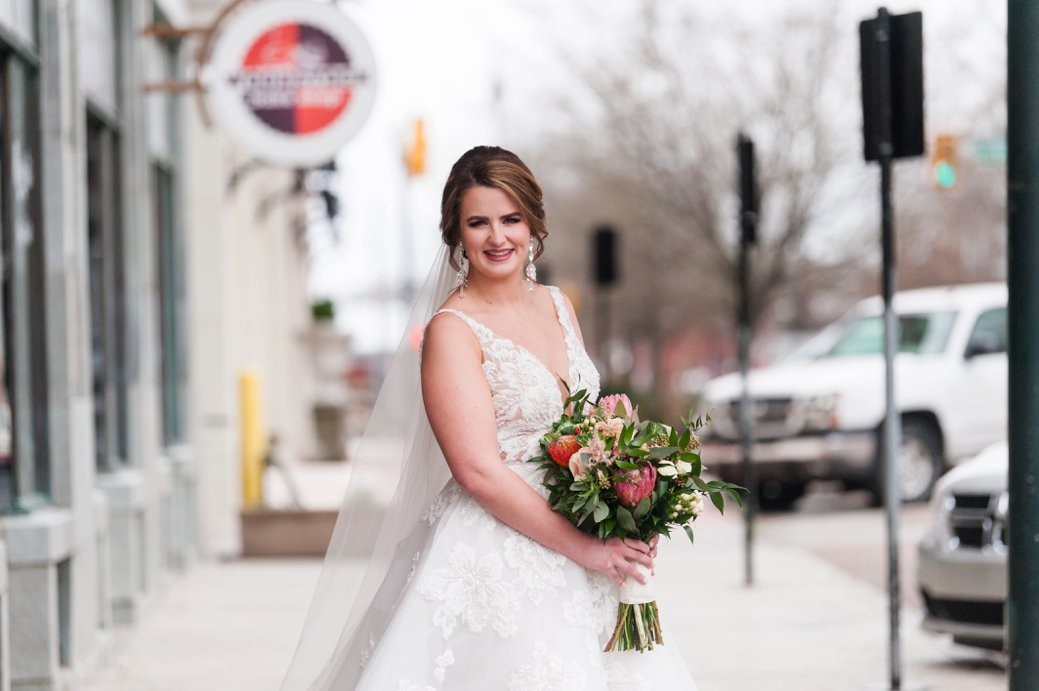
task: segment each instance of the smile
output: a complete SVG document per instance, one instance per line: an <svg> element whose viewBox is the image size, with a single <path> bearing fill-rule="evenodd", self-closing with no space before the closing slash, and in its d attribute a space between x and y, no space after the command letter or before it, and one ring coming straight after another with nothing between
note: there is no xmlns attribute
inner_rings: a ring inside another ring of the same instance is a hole
<svg viewBox="0 0 1039 691"><path fill-rule="evenodd" d="M510 258L515 251L511 249L489 250L484 251L485 256L492 261L497 262L501 262Z"/></svg>

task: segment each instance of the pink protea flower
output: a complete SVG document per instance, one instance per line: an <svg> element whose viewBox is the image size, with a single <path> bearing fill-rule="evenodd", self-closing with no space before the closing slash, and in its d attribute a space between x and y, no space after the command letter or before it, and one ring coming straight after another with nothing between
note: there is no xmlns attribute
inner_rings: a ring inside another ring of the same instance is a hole
<svg viewBox="0 0 1039 691"><path fill-rule="evenodd" d="M650 496L654 490L657 476L656 469L651 465L646 465L636 470L626 471L623 475L624 479L616 480L614 488L620 503L627 508L634 508L644 499Z"/></svg>
<svg viewBox="0 0 1039 691"><path fill-rule="evenodd" d="M606 417L618 416L630 419L634 416L634 407L627 395L622 393L609 395L604 397L599 401L599 405L604 412ZM620 411L617 410L620 406Z"/></svg>

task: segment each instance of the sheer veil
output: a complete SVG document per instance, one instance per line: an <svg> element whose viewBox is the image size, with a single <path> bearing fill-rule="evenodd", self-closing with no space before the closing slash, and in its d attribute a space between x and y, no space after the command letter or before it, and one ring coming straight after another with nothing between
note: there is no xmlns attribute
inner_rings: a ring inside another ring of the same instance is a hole
<svg viewBox="0 0 1039 691"><path fill-rule="evenodd" d="M365 431L351 460L351 477L295 654L281 686L283 691L354 688L366 654L387 628L400 591L410 576L411 560L396 555L413 555L425 538L422 517L451 475L430 428L423 405L419 374L419 350L411 335L425 326L454 287L454 273L449 263L449 248L442 246L412 308L407 330L392 360ZM386 507L378 498L389 495L392 487L392 499Z"/></svg>

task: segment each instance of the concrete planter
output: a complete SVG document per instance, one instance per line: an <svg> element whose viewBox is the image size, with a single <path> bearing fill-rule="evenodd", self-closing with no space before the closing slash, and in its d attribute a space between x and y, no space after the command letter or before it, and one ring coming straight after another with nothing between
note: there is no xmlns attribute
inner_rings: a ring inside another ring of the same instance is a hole
<svg viewBox="0 0 1039 691"><path fill-rule="evenodd" d="M256 509L241 512L242 538L242 557L322 557L327 549L337 517L337 510L279 510Z"/></svg>

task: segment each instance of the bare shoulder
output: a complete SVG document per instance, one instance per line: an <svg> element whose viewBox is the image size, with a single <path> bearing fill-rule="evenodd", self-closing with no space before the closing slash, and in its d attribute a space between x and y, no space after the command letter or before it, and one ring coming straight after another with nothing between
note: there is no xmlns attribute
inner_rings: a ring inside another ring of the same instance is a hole
<svg viewBox="0 0 1039 691"><path fill-rule="evenodd" d="M480 346L480 341L472 327L456 314L443 312L434 316L426 326L426 332L422 340L422 367L424 375L430 370L447 371L457 371L471 363L479 367L483 360L483 350Z"/></svg>
<svg viewBox="0 0 1039 691"><path fill-rule="evenodd" d="M444 312L434 316L427 325L422 348L420 374L424 406L435 432L444 420L445 411L460 410L460 406L468 410L488 397L487 382L482 370L483 352L478 338L470 326L457 314Z"/></svg>
<svg viewBox="0 0 1039 691"><path fill-rule="evenodd" d="M465 352L470 349L479 353L479 342L471 327L458 315L451 312L440 312L433 317L426 326L423 342L423 360L432 351L438 358L442 354ZM447 306L443 309L452 309Z"/></svg>

